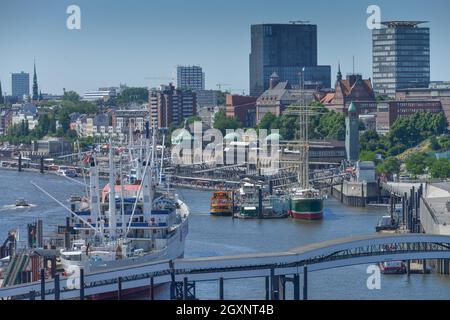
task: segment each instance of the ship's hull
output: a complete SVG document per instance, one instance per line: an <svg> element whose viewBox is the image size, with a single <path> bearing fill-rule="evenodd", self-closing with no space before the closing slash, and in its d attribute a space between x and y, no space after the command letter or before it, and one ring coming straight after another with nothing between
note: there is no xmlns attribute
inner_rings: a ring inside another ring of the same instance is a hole
<svg viewBox="0 0 450 320"><path fill-rule="evenodd" d="M228 217L232 216L233 213L232 210L211 210L210 213L212 216L221 217Z"/></svg>
<svg viewBox="0 0 450 320"><path fill-rule="evenodd" d="M166 260L172 260L184 257L185 240L189 231L189 218L190 214L189 209L183 202L179 201L180 207L180 213L186 216L182 223L178 226L175 233L169 238L167 245L163 250L157 251L147 255L120 260L102 261L97 264L91 263L82 265L78 264L74 264L84 268L86 274L103 271L106 272L112 269L119 268L131 268L138 265ZM141 287L131 288L122 290L121 294L121 298L132 296L136 297L141 294L141 295L150 293L150 285L146 285ZM87 297L88 299L99 300L118 299L118 293L115 289L114 291L98 294ZM64 269L71 265L69 261L67 266L62 258L61 261ZM161 285L161 284L153 286L156 288Z"/></svg>
<svg viewBox="0 0 450 320"><path fill-rule="evenodd" d="M323 198L292 198L291 201L291 206L289 214L292 218L299 220L319 220L323 219Z"/></svg>

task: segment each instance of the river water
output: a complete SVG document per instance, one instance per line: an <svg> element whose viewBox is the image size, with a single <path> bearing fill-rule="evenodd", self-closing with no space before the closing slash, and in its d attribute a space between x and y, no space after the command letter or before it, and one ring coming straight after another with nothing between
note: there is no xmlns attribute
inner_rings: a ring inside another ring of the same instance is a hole
<svg viewBox="0 0 450 320"><path fill-rule="evenodd" d="M281 251L317 242L351 236L372 234L379 217L386 213L381 209L347 208L334 199L330 199L325 202L324 220L317 222L301 222L288 219L255 221L213 217L208 214L210 192L184 189L178 189L178 193L191 209L191 216L185 250L185 257L199 257ZM79 195L83 193L83 186L65 178L53 175L42 175L37 173L0 170L0 242L5 241L8 230L15 228L20 230L20 242L26 242L26 225L40 219L44 220L44 232L54 232L56 224L64 224L67 212L32 185L32 180L65 204L70 195ZM434 275L381 275L381 290L369 290L366 283L369 276L366 265L362 265L322 271L310 272L308 276L309 299L450 299L450 276ZM265 279L225 280L225 299L265 299ZM218 299L218 282L202 282L195 285L198 299ZM25 198L35 206L25 209L17 209L12 206L17 198ZM162 299L168 298L168 290L164 289L158 291L157 298ZM292 285L287 285L287 298L292 299Z"/></svg>

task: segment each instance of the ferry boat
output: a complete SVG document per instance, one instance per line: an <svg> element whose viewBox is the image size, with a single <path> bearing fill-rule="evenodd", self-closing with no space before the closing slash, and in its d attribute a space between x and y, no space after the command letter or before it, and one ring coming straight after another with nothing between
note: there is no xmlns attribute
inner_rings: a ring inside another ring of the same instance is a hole
<svg viewBox="0 0 450 320"><path fill-rule="evenodd" d="M214 216L232 216L234 211L233 195L232 191L213 191L210 204L210 214Z"/></svg>
<svg viewBox="0 0 450 320"><path fill-rule="evenodd" d="M95 153L90 160L90 170L89 197L72 197L71 208L72 213L71 226L73 230L71 249L60 249L60 256L61 264L67 276L78 273L81 267L86 274L145 263L179 258L184 256L185 240L188 234L188 226L190 211L186 204L173 192L168 188L166 192L157 188L157 180L155 166L155 152L151 148L147 150L146 165L140 175L142 178L131 183L124 183L121 178L116 181L113 146L109 154L109 181L100 194L99 185L99 173ZM148 286L127 291L123 294L133 294L149 288ZM109 292L93 298L100 299L109 298Z"/></svg>
<svg viewBox="0 0 450 320"><path fill-rule="evenodd" d="M322 196L318 190L311 188L304 189L302 188L296 188L291 191L291 205L289 214L292 218L296 219L307 220L319 220L323 218L323 204L324 200Z"/></svg>

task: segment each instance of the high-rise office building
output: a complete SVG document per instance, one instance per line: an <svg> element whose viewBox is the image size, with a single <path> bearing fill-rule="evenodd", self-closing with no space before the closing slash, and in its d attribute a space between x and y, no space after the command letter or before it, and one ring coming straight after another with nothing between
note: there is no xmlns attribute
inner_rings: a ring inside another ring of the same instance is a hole
<svg viewBox="0 0 450 320"><path fill-rule="evenodd" d="M30 81L29 74L22 71L21 73L12 73L11 76L11 88L12 96L21 99L25 96L29 96L30 92Z"/></svg>
<svg viewBox="0 0 450 320"><path fill-rule="evenodd" d="M205 90L205 74L200 66L176 66L176 79L177 89L189 89L195 91Z"/></svg>
<svg viewBox="0 0 450 320"><path fill-rule="evenodd" d="M183 120L196 114L197 110L196 92L189 90L176 89L171 83L167 86L162 86L158 89L150 89L149 94L149 101L150 123L151 126L156 126L159 128L168 128L172 124L180 124Z"/></svg>
<svg viewBox="0 0 450 320"><path fill-rule="evenodd" d="M390 21L382 23L382 28L373 30L373 78L374 88L377 93L391 98L395 98L395 93L397 89L411 88L424 88L428 87L430 80L430 28L419 26L426 22L414 21Z"/></svg>
<svg viewBox="0 0 450 320"><path fill-rule="evenodd" d="M250 64L250 96L260 96L263 92L269 88L270 76L275 72L279 77L281 81L287 81L294 86L300 84L300 73L305 67L304 78L305 83L309 86L318 86L330 88L331 84L331 66L318 66L317 61L317 26L300 22L293 22L289 24L260 24L251 26L251 43Z"/></svg>

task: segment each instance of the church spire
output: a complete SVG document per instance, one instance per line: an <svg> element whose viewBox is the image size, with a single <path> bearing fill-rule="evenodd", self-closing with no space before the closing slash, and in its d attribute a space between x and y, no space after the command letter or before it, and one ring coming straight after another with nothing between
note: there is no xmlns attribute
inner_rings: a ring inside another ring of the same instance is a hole
<svg viewBox="0 0 450 320"><path fill-rule="evenodd" d="M3 104L4 103L4 99L2 91L1 80L0 83L0 104Z"/></svg>
<svg viewBox="0 0 450 320"><path fill-rule="evenodd" d="M342 75L340 65L340 61L338 64L338 68L337 79L338 81L342 80Z"/></svg>
<svg viewBox="0 0 450 320"><path fill-rule="evenodd" d="M38 85L37 80L36 65L34 60L34 68L33 85L33 93L32 100L35 101L39 100Z"/></svg>

